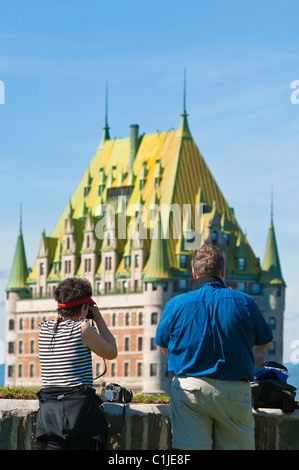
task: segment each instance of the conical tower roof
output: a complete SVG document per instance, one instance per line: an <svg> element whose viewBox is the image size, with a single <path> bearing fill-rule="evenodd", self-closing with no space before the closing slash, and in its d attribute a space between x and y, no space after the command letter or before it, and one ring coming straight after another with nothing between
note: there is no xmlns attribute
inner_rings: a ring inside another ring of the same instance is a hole
<svg viewBox="0 0 299 470"><path fill-rule="evenodd" d="M275 284L286 285L282 275L277 245L272 214L269 228L266 245L262 269L261 277L260 281L264 284Z"/></svg>
<svg viewBox="0 0 299 470"><path fill-rule="evenodd" d="M28 285L27 287L26 281L28 273L26 257L24 244L21 223L20 225L20 229L13 261L12 267L8 284L6 288L6 292L17 292L23 290L28 290Z"/></svg>
<svg viewBox="0 0 299 470"><path fill-rule="evenodd" d="M160 212L158 212L157 216L158 218L157 237L152 239L151 243L150 252L149 258L146 267L145 265L143 280L146 282L155 282L172 280L172 277L170 269L167 255L166 240L162 236L161 226L162 228Z"/></svg>

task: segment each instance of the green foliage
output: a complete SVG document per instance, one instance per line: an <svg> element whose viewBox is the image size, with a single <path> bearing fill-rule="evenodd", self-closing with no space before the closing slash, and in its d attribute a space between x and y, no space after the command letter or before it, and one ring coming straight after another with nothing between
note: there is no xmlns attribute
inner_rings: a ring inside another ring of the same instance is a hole
<svg viewBox="0 0 299 470"><path fill-rule="evenodd" d="M37 399L36 395L38 391L37 389L26 388L20 387L0 387L0 399ZM169 395L163 394L143 394L135 392L133 395L132 403L155 404L169 404Z"/></svg>
<svg viewBox="0 0 299 470"><path fill-rule="evenodd" d="M11 387L7 386L9 387L0 387L0 398L2 399L6 398L13 399L37 399L36 394L39 391L34 389L21 387Z"/></svg>

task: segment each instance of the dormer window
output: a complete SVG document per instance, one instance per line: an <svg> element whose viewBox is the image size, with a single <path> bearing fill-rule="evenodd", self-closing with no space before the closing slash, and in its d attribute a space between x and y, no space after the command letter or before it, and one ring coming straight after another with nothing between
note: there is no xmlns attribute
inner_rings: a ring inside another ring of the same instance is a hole
<svg viewBox="0 0 299 470"><path fill-rule="evenodd" d="M40 263L40 275L43 275L44 273L44 263Z"/></svg>
<svg viewBox="0 0 299 470"><path fill-rule="evenodd" d="M187 266L187 255L181 254L179 260L180 258L180 268L181 268L185 269Z"/></svg>
<svg viewBox="0 0 299 470"><path fill-rule="evenodd" d="M229 244L229 235L226 233L225 233L222 235L225 242L225 245L228 246Z"/></svg>
<svg viewBox="0 0 299 470"><path fill-rule="evenodd" d="M217 231L213 231L211 235L211 239L212 245L217 245L218 241L218 235Z"/></svg>
<svg viewBox="0 0 299 470"><path fill-rule="evenodd" d="M124 267L125 269L129 269L130 268L130 264L131 258L130 256L125 256L124 259Z"/></svg>
<svg viewBox="0 0 299 470"><path fill-rule="evenodd" d="M237 258L237 266L239 271L245 271L246 269L246 259L244 257L241 257Z"/></svg>

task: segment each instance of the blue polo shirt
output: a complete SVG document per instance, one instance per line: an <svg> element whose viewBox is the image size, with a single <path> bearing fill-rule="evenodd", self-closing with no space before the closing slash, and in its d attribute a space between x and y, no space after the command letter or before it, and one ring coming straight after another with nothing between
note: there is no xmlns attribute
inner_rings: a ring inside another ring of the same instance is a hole
<svg viewBox="0 0 299 470"><path fill-rule="evenodd" d="M255 365L253 351L253 346L267 344L273 340L272 328L266 322L255 301L248 294L223 287L220 282L205 284L197 289L173 298L166 305L157 328L155 340L156 344L168 350L168 371L177 376L193 376L212 375L213 378L225 380L253 380Z"/></svg>

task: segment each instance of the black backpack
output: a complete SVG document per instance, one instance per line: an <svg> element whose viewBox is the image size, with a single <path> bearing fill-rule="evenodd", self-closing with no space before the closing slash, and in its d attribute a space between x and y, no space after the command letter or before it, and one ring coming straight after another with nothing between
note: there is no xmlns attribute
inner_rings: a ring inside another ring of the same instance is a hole
<svg viewBox="0 0 299 470"><path fill-rule="evenodd" d="M252 394L252 404L254 409L261 408L269 408L280 409L288 414L294 412L294 409L298 407L298 403L295 401L296 391L295 387L287 383L288 375L288 371L286 367L273 361L265 363L260 367L255 370L254 381L250 382Z"/></svg>

